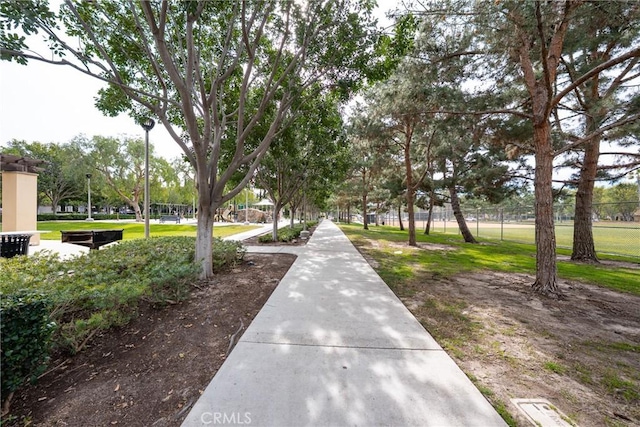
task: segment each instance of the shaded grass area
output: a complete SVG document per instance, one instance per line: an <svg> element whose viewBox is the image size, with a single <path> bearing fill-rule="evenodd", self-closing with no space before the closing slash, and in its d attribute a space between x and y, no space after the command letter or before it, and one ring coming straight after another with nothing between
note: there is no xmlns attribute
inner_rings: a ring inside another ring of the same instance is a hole
<svg viewBox="0 0 640 427"><path fill-rule="evenodd" d="M427 236L419 232L416 239L427 251L407 246L408 236L407 231L402 231L388 226L372 227L368 231L357 225L341 225L342 229L355 244L366 247L381 265L380 275L388 284L402 278L410 278L419 271L442 277L447 277L457 273L485 270L530 274L535 274L535 245L507 242L499 242L480 239L481 244L465 244L459 236L439 234ZM559 277L598 285L616 290L640 295L640 270L632 268L585 264L559 260L557 264ZM608 260L639 263L636 258L611 256L601 257ZM428 250L431 245L446 245L446 250ZM570 251L558 248L558 255L570 255Z"/></svg>
<svg viewBox="0 0 640 427"><path fill-rule="evenodd" d="M144 223L97 222L72 221L48 221L44 222L38 222L38 231L50 231L40 235L42 240L60 240L61 236L60 231L65 231L123 229L123 240L130 240L144 238ZM184 224L150 224L150 235L153 237L162 237L179 236L196 237L196 226ZM225 237L258 228L260 227L256 225L230 225L224 226L214 227L213 233L214 237Z"/></svg>

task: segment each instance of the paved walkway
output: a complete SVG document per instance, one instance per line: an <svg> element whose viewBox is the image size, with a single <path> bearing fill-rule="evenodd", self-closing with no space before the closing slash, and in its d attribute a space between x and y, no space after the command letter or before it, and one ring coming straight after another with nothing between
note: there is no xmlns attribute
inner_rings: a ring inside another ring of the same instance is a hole
<svg viewBox="0 0 640 427"><path fill-rule="evenodd" d="M184 427L208 425L297 426L505 426L503 420L462 372L390 290L334 223L323 220L306 246L288 249L274 248L275 252L296 252L299 257L251 324L183 423ZM255 250L265 252L269 250L263 247Z"/></svg>

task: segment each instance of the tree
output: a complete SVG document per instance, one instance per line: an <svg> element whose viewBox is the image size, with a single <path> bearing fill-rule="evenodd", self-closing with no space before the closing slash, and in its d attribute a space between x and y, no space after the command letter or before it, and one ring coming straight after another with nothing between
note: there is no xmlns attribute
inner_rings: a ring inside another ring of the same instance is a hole
<svg viewBox="0 0 640 427"><path fill-rule="evenodd" d="M595 136L624 123L630 117L624 117L593 132L572 140L559 138L560 130L551 126L551 117L570 93L596 75L619 65L623 68L640 55L640 48L632 46L622 49L608 60L592 63L575 75L571 81L559 77L562 73L561 64L567 38L585 36L577 15L589 2L574 0L546 2L530 0L522 1L508 0L493 2L473 2L466 0L442 0L425 4L424 10L411 12L445 32L421 31L434 53L429 62L439 67L463 57L472 58L461 74L467 78L458 86L475 95L486 94L490 101L484 109L472 111L473 107L450 112L459 113L493 114L497 119L511 114L527 120L532 143L516 144L513 153L530 152L536 161L534 183L536 198L536 278L532 289L544 294L557 294L557 282L552 183L554 158L589 141ZM471 25L473 31L462 31L460 39L469 42L456 44L456 30ZM526 90L526 96L519 97L521 86Z"/></svg>
<svg viewBox="0 0 640 427"><path fill-rule="evenodd" d="M380 71L375 63L373 5L369 0L340 0L307 2L255 1L125 2L117 1L83 2L66 1L58 16L37 0L20 2L2 2L1 7L5 28L19 28L26 33L43 32L48 37L54 57L32 53L21 36L13 31L2 32L0 54L2 58L25 63L30 60L66 65L107 82L110 86L100 91L97 105L105 114L115 115L125 112L140 121L149 116L156 117L182 149L195 170L198 195L198 223L196 243L196 261L202 264L202 277L212 276L212 238L213 218L217 208L230 200L246 186L275 136L286 126L287 112L296 108L299 95L312 86L322 82L322 89L331 88L345 95L357 87L366 72L373 76ZM227 187L242 166L246 172L234 186ZM254 132L259 128L266 130L257 139ZM64 23L65 33L60 29L59 18Z"/></svg>
<svg viewBox="0 0 640 427"><path fill-rule="evenodd" d="M391 155L403 160L403 178L408 216L408 245L417 247L414 210L416 190L421 184L428 171L426 165L422 162L426 148L432 135L428 127L424 114L425 106L433 105L435 92L432 88L416 85L409 71L411 64L403 64L387 81L374 87L370 94L369 105L371 112L370 116L369 135L376 135L380 145L377 150L391 151Z"/></svg>
<svg viewBox="0 0 640 427"><path fill-rule="evenodd" d="M350 153L351 164L350 171L350 186L355 194L359 196L363 220L363 229L368 230L369 222L368 206L370 193L375 190L374 184L379 176L383 166L383 153L385 150L380 149L383 143L380 139L380 134L376 130L372 130L371 126L369 113L360 105L358 105L355 112L351 118L349 127Z"/></svg>
<svg viewBox="0 0 640 427"><path fill-rule="evenodd" d="M636 57L621 66L598 73L576 88L564 103L571 114L578 112L584 116L580 122L583 132L572 132L562 128L558 117L557 125L570 140L578 140L581 135L594 135L581 146L582 156L576 163L580 170L577 185L575 201L573 247L571 259L576 261L597 262L592 227L593 195L595 183L602 168L600 163L602 138L611 140L637 134L637 130L629 126L640 117L638 110L640 95L635 94L626 86L640 75L640 58ZM640 43L640 5L636 3L618 2L590 2L576 12L576 21L582 31L569 33L565 46L565 53L562 58L562 66L570 81L597 65L609 60L632 45ZM611 131L599 133L602 128L615 129L615 136ZM627 165L616 165L623 169L629 169L626 161ZM608 167L607 172L613 171L613 167ZM618 126L611 128L615 122Z"/></svg>
<svg viewBox="0 0 640 427"><path fill-rule="evenodd" d="M90 140L83 137L78 137L77 142L83 145L91 162L92 169L97 170L109 188L117 194L119 198L133 209L138 222L143 221L140 205L141 199L144 195L145 166L144 161L145 144L144 140L125 137L116 138L95 136ZM153 155L153 147L149 146L149 155L150 183L153 177L159 176L158 171L159 159Z"/></svg>
<svg viewBox="0 0 640 427"><path fill-rule="evenodd" d="M535 175L534 182L536 202L535 213L536 239L536 280L532 286L535 291L545 294L557 294L556 243L554 229L553 198L553 159L564 152L580 146L606 129L602 128L575 141L567 142L556 148L552 136L551 117L557 106L579 86L603 71L640 56L640 47L626 49L610 59L585 69L569 83L557 81L567 33L575 31L582 34L582 30L575 20L576 11L585 4L581 1L567 0L562 2L506 1L488 5L483 3L475 12L478 19L478 28L482 28L482 41L490 54L502 58L503 63L517 65L519 73L515 78L523 83L528 93L524 111L512 108L512 112L528 119L533 127L533 139L532 148L535 160Z"/></svg>
<svg viewBox="0 0 640 427"><path fill-rule="evenodd" d="M9 150L17 153L23 156L46 161L41 166L44 170L38 175L38 191L50 201L54 213L63 200L77 198L82 195L86 179L81 165L85 162L84 154L79 146L73 141L62 144L49 143L45 144L38 142L29 143L25 141L11 140L8 145Z"/></svg>
<svg viewBox="0 0 640 427"><path fill-rule="evenodd" d="M609 206L612 220L629 221L633 221L633 215L638 207L638 187L636 184L623 182L616 185L610 188L606 189L606 199L611 205Z"/></svg>
<svg viewBox="0 0 640 427"><path fill-rule="evenodd" d="M283 207L291 201L304 185L313 182L322 182L323 186L330 187L343 177L347 162L345 154L346 150L343 126L337 100L331 93L306 102L293 123L285 129L276 137L257 170L256 178L259 185L267 191L273 202L273 226L272 237L275 242L278 238L278 217Z"/></svg>
<svg viewBox="0 0 640 427"><path fill-rule="evenodd" d="M496 204L515 193L518 188L514 175L502 146L494 143L491 139L492 121L468 115L455 115L444 117L438 124L438 138L435 144L433 156L438 164L437 170L443 178L434 182L434 187L442 187L448 192L453 212L464 240L468 243L477 243L468 227L460 206L460 196L464 195L468 200L481 199Z"/></svg>

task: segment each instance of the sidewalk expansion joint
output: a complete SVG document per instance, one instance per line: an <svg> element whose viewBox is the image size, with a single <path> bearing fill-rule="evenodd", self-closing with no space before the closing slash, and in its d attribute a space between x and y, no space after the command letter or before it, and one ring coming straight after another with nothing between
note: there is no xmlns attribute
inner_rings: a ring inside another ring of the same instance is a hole
<svg viewBox="0 0 640 427"><path fill-rule="evenodd" d="M261 341L246 340L242 340L237 343L264 344L286 346L314 347L333 348L358 349L383 350L412 351L445 351L441 348L413 348L385 347L360 346L350 345L340 345L318 344L292 343Z"/></svg>

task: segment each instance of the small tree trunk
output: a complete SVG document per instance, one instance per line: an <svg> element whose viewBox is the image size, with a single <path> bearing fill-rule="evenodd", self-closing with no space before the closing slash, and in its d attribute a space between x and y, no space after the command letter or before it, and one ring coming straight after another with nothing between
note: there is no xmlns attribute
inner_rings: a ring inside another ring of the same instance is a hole
<svg viewBox="0 0 640 427"><path fill-rule="evenodd" d="M408 244L411 246L417 246L416 239L414 204L414 194L415 192L413 180L413 171L411 159L411 145L412 131L407 131L405 135L404 154L406 181L406 196L408 217L408 221L409 231L408 229L409 239ZM407 130L411 128L407 125Z"/></svg>
<svg viewBox="0 0 640 427"><path fill-rule="evenodd" d="M428 218L425 227L424 235L429 235L430 233L431 224L434 205L434 194L435 193L431 192L428 211Z"/></svg>
<svg viewBox="0 0 640 427"><path fill-rule="evenodd" d="M273 213L272 224L273 222L272 235L273 242L278 241L278 218L279 217L282 206L279 200L274 203Z"/></svg>
<svg viewBox="0 0 640 427"><path fill-rule="evenodd" d="M553 149L550 138L550 122L546 120L542 123L534 127L535 161L536 160L534 185L535 189L535 237L537 250L536 255L536 279L532 287L537 292L547 295L558 295L556 255L556 244L554 224L552 183L553 163Z"/></svg>
<svg viewBox="0 0 640 427"><path fill-rule="evenodd" d="M213 234L213 217L212 213L215 212L215 208L210 206L199 203L198 211L196 245L195 258L196 262L201 263L202 267L200 278L205 279L211 277L213 274L213 248L212 244Z"/></svg>
<svg viewBox="0 0 640 427"><path fill-rule="evenodd" d="M455 185L449 185L449 191L451 199L451 204L453 211L454 216L458 224L460 230L466 243L477 243L477 242L467 226L466 221L464 217L460 207L460 203L459 199Z"/></svg>
<svg viewBox="0 0 640 427"><path fill-rule="evenodd" d="M346 220L347 224L351 224L350 220L351 218L350 209L351 211L351 204L350 201L347 205L347 216Z"/></svg>
<svg viewBox="0 0 640 427"><path fill-rule="evenodd" d="M404 231L404 227L401 215L402 203L399 203L398 206L398 211L399 229L402 231Z"/></svg>
<svg viewBox="0 0 640 427"><path fill-rule="evenodd" d="M408 244L411 246L417 246L415 224L415 220L414 205L413 201L414 197L413 192L408 189L407 194L407 201L408 223L408 228L409 240Z"/></svg>
<svg viewBox="0 0 640 427"><path fill-rule="evenodd" d="M367 230L369 229L368 225L367 210L367 197L366 193L364 193L362 199L363 221L364 225L363 227L366 231Z"/></svg>

